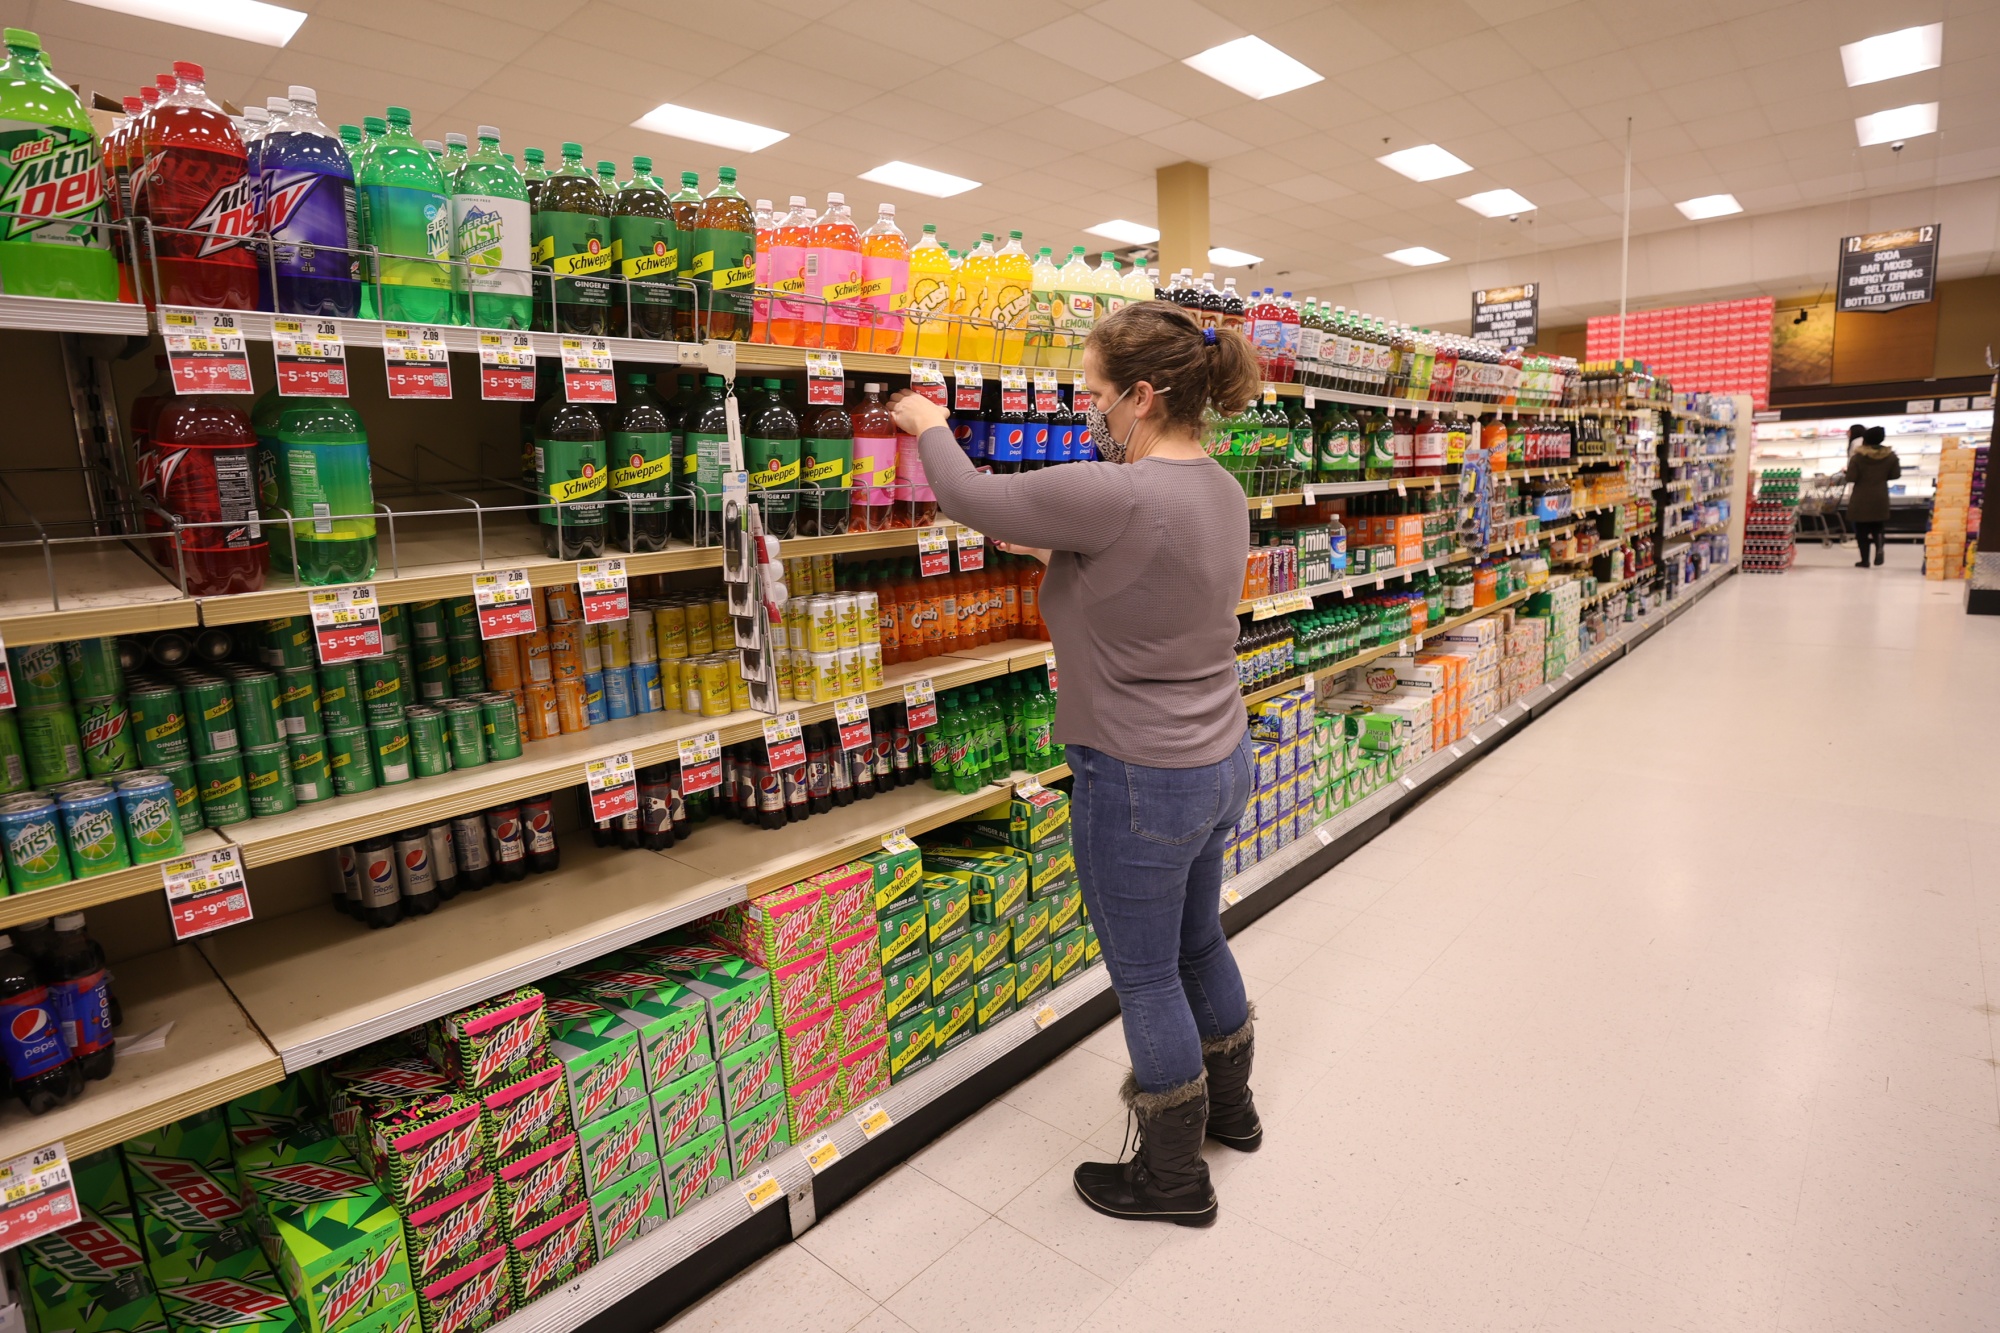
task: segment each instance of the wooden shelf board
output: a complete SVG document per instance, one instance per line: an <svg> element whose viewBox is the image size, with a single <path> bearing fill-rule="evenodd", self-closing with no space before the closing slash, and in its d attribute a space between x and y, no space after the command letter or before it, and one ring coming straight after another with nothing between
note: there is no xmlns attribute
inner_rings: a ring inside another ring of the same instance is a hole
<svg viewBox="0 0 2000 1333"><path fill-rule="evenodd" d="M99 544L76 544L54 547L55 597L49 594L49 568L39 547L12 547L0 552L0 588L6 591L0 602L0 639L13 646L52 641L190 627L197 623L196 605L146 559L118 541Z"/></svg>
<svg viewBox="0 0 2000 1333"><path fill-rule="evenodd" d="M131 867L38 890L18 891L0 898L0 928L123 899L164 891L160 862ZM202 828L184 838L184 851L190 853L220 849L226 842L217 832Z"/></svg>
<svg viewBox="0 0 2000 1333"><path fill-rule="evenodd" d="M278 1081L285 1072L274 1049L264 1040L196 947L176 947L116 963L115 983L125 1016L120 1038L139 1037L170 1021L174 1024L161 1049L136 1055L119 1054L109 1077L89 1084L79 1099L40 1117L29 1117L11 1096L0 1111L0 1154L9 1159L60 1138L71 1158L116 1144L132 1136Z"/></svg>

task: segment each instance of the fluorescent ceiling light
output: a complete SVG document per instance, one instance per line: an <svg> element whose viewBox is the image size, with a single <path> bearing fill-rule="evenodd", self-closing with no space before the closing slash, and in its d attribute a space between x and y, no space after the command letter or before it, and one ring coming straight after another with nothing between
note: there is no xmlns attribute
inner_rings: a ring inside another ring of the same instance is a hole
<svg viewBox="0 0 2000 1333"><path fill-rule="evenodd" d="M1255 36L1246 36L1211 48L1184 60L1184 64L1254 99L1261 100L1322 81L1322 75Z"/></svg>
<svg viewBox="0 0 2000 1333"><path fill-rule="evenodd" d="M253 0L79 0L94 7L274 47L285 47L307 16L305 12Z"/></svg>
<svg viewBox="0 0 2000 1333"><path fill-rule="evenodd" d="M1247 267L1263 262L1263 257L1227 247L1211 247L1207 254L1208 262L1223 267Z"/></svg>
<svg viewBox="0 0 2000 1333"><path fill-rule="evenodd" d="M633 127L709 145L745 152L759 151L790 136L786 132L704 112L670 103L663 103L633 123Z"/></svg>
<svg viewBox="0 0 2000 1333"><path fill-rule="evenodd" d="M1414 246L1387 253L1384 257L1409 266L1424 266L1447 262L1450 257L1423 246Z"/></svg>
<svg viewBox="0 0 2000 1333"><path fill-rule="evenodd" d="M1840 48L1846 84L1851 88L1939 67L1941 63L1942 23L1933 23L1894 31L1845 45Z"/></svg>
<svg viewBox="0 0 2000 1333"><path fill-rule="evenodd" d="M979 187L980 182L896 160L861 174L860 179L937 198L948 198Z"/></svg>
<svg viewBox="0 0 2000 1333"><path fill-rule="evenodd" d="M1512 189L1496 189L1461 198L1457 202L1487 218L1510 216L1534 210L1536 205Z"/></svg>
<svg viewBox="0 0 2000 1333"><path fill-rule="evenodd" d="M1856 118L1855 123L1859 144L1864 147L1903 140L1936 132L1938 121L1938 103L1931 102L1894 108Z"/></svg>
<svg viewBox="0 0 2000 1333"><path fill-rule="evenodd" d="M1113 219L1084 229L1089 233L1132 245L1150 245L1160 240L1160 233L1157 229L1123 219Z"/></svg>
<svg viewBox="0 0 2000 1333"><path fill-rule="evenodd" d="M1674 206L1689 220L1702 220L1734 214L1743 211L1741 206L1731 193L1724 193L1699 197L1679 202Z"/></svg>
<svg viewBox="0 0 2000 1333"><path fill-rule="evenodd" d="M1376 159L1379 163L1416 181L1428 181L1463 173L1472 170L1470 165L1436 144L1426 144L1392 153Z"/></svg>

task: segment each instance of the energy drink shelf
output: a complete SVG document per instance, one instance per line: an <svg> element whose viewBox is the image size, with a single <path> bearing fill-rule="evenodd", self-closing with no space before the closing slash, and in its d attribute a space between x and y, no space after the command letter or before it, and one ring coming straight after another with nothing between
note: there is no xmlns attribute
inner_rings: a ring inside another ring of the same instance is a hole
<svg viewBox="0 0 2000 1333"><path fill-rule="evenodd" d="M0 1114L0 1153L9 1159L60 1139L72 1159L278 1081L285 1073L278 1058L201 954L192 948L171 948L116 962L117 988L124 1011L123 1036L112 1072L105 1079L88 1083L82 1097L41 1116L31 1117L10 1097ZM133 1049L149 1037L162 1042L154 1049Z"/></svg>
<svg viewBox="0 0 2000 1333"><path fill-rule="evenodd" d="M36 541L0 549L0 637L10 646L98 636L142 633L195 626L199 619L197 601L187 597L151 563L121 542L98 539L68 540L54 536L46 546Z"/></svg>
<svg viewBox="0 0 2000 1333"><path fill-rule="evenodd" d="M163 891L162 871L157 861L34 890L18 890L0 899L0 928L119 900ZM182 842L185 854L217 850L225 845L222 836L203 828L187 835Z"/></svg>

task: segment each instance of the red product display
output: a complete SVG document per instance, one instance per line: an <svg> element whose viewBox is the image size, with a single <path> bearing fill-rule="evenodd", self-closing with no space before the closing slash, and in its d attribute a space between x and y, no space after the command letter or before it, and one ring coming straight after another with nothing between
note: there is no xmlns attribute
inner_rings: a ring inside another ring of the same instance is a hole
<svg viewBox="0 0 2000 1333"><path fill-rule="evenodd" d="M1653 372L1667 379L1676 393L1747 393L1758 410L1768 406L1774 298L1763 297L1629 313L1625 317L1623 351L1619 343L1619 316L1592 317L1588 322L1586 361L1604 361L1620 357L1644 361Z"/></svg>
<svg viewBox="0 0 2000 1333"><path fill-rule="evenodd" d="M254 310L259 295L255 258L247 243L257 226L255 203L247 173L245 146L229 118L205 93L203 67L189 62L175 62L177 84L146 117L141 156L132 176L132 210L151 224L155 274L142 268L141 281L152 304Z"/></svg>
<svg viewBox="0 0 2000 1333"><path fill-rule="evenodd" d="M268 566L268 542L253 519L257 498L252 458L255 436L248 414L225 400L195 397L162 403L154 420L151 439L153 500L184 525L215 525L182 527L161 553L169 575L177 578L184 570L188 593L199 597L256 591L263 587Z"/></svg>

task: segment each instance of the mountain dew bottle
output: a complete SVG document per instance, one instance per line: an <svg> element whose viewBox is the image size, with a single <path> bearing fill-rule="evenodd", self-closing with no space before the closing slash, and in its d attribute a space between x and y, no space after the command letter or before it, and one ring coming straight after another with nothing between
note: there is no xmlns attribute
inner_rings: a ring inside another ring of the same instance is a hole
<svg viewBox="0 0 2000 1333"><path fill-rule="evenodd" d="M3 32L7 58L0 66L0 289L8 294L110 301L118 300L118 276L107 233L93 224L106 221L102 161L92 126L78 96L47 69L37 34L9 27Z"/></svg>
<svg viewBox="0 0 2000 1333"><path fill-rule="evenodd" d="M277 473L297 552L299 581L311 585L347 584L368 581L376 571L376 528L367 437L363 421L346 399L294 398L282 400L276 424ZM272 537L274 547L283 539L281 534Z"/></svg>
<svg viewBox="0 0 2000 1333"><path fill-rule="evenodd" d="M479 126L477 148L466 157L451 181L455 272L469 323L476 327L526 329L532 325L531 250L531 213L525 181L499 149L499 131L491 126Z"/></svg>
<svg viewBox="0 0 2000 1333"><path fill-rule="evenodd" d="M368 151L359 183L364 242L379 251L379 319L441 326L453 322L451 269L452 209L438 160L410 133L410 112L402 107L389 107L386 131Z"/></svg>

